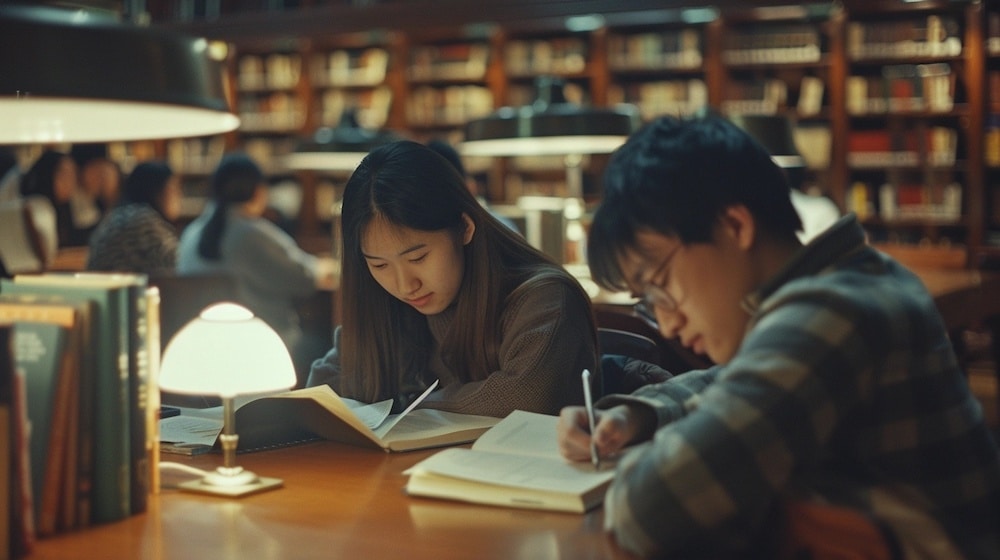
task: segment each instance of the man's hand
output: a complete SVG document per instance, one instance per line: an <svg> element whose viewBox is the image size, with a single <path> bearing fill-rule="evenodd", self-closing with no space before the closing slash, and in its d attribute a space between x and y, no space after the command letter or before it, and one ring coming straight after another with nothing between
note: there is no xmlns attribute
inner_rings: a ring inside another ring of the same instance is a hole
<svg viewBox="0 0 1000 560"><path fill-rule="evenodd" d="M626 405L620 405L609 410L595 410L595 431L593 435L599 456L603 458L614 456L633 440L639 430L638 419ZM580 405L562 408L557 426L557 434L560 453L567 459L573 461L590 461L590 444L592 436L589 432L589 423L586 409Z"/></svg>

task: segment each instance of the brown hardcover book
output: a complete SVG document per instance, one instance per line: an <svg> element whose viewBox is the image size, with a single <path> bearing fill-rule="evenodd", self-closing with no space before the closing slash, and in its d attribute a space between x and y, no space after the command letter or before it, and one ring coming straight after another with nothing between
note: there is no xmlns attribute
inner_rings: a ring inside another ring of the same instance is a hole
<svg viewBox="0 0 1000 560"><path fill-rule="evenodd" d="M3 496L8 514L8 546L1 552L8 558L20 558L26 556L32 551L36 537L31 482L31 473L27 411L27 399L24 377L18 370L14 360L13 325L0 325L0 402L8 403L10 424L7 432L9 448L9 478Z"/></svg>

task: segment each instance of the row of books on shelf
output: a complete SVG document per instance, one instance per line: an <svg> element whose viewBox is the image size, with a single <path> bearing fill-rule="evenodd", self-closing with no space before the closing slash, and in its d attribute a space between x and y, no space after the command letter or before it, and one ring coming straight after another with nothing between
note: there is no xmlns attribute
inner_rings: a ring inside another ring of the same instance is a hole
<svg viewBox="0 0 1000 560"><path fill-rule="evenodd" d="M383 48L372 47L358 51L339 49L327 54L318 54L313 57L311 63L310 75L314 86L325 87L374 86L382 83L385 79L388 65L389 53Z"/></svg>
<svg viewBox="0 0 1000 560"><path fill-rule="evenodd" d="M458 43L449 45L427 46L417 47L411 50L410 61L408 71L410 79L419 80L443 80L482 79L485 74L490 52L490 46L485 43Z"/></svg>
<svg viewBox="0 0 1000 560"><path fill-rule="evenodd" d="M585 69L587 56L587 44L580 38L568 38L567 39L521 40L510 41L505 47L504 53L505 70L514 75L521 74L555 73L564 74L581 72Z"/></svg>
<svg viewBox="0 0 1000 560"><path fill-rule="evenodd" d="M1000 12L994 11L987 12L987 35L986 44L987 52L992 55L1000 54Z"/></svg>
<svg viewBox="0 0 1000 560"><path fill-rule="evenodd" d="M245 55L240 58L238 64L238 84L241 89L249 90L269 88L274 89L292 88L298 83L301 71L302 61L298 54L290 54L274 53L267 55Z"/></svg>
<svg viewBox="0 0 1000 560"><path fill-rule="evenodd" d="M935 57L958 56L962 51L961 29L956 18L938 15L930 15L922 19L917 18L895 21L852 22L847 25L847 54L855 59L878 58Z"/></svg>
<svg viewBox="0 0 1000 560"><path fill-rule="evenodd" d="M286 92L273 92L264 97L242 96L238 101L238 110L241 121L241 128L245 131L278 131L296 129L304 125L305 109L303 100L293 94Z"/></svg>
<svg viewBox="0 0 1000 560"><path fill-rule="evenodd" d="M471 119L489 114L493 109L494 102L492 93L487 87L472 85L441 88L422 86L414 89L406 102L406 113L408 122L419 125L453 124L460 125Z"/></svg>
<svg viewBox="0 0 1000 560"><path fill-rule="evenodd" d="M816 62L820 60L822 55L820 34L814 25L789 25L747 30L726 34L723 60L729 64L770 64Z"/></svg>
<svg viewBox="0 0 1000 560"><path fill-rule="evenodd" d="M731 114L775 114L780 108L785 106L788 98L788 86L783 80L773 79L769 79L751 82L735 82L727 85L727 99L720 104L723 112Z"/></svg>
<svg viewBox="0 0 1000 560"><path fill-rule="evenodd" d="M1000 114L990 114L985 125L984 144L984 160L987 165L993 167L1000 167Z"/></svg>
<svg viewBox="0 0 1000 560"><path fill-rule="evenodd" d="M356 109L356 117L361 128L374 129L382 128L387 122L393 96L390 88L386 86L380 86L369 90L351 91L339 89L325 90L320 98L320 123L324 126L335 126L339 123L344 112L349 109Z"/></svg>
<svg viewBox="0 0 1000 560"><path fill-rule="evenodd" d="M929 127L922 130L855 130L848 133L848 164L857 167L912 166L925 163L934 166L949 166L955 164L958 139L958 130L946 127Z"/></svg>
<svg viewBox="0 0 1000 560"><path fill-rule="evenodd" d="M891 183L882 183L877 189L865 182L857 181L852 184L847 193L846 210L856 214L862 219L877 217L884 221L907 220L935 221L942 223L954 223L962 218L962 188L957 182L939 185L908 183L897 184Z"/></svg>
<svg viewBox="0 0 1000 560"><path fill-rule="evenodd" d="M159 327L159 293L142 275L49 273L0 279L0 326L7 333L0 351L0 401L10 407L8 421L0 435L2 453L11 492L2 505L10 521L9 543L3 543L12 558L29 553L36 539L122 519L146 511L149 495L158 489L156 435L159 392L155 389L160 346Z"/></svg>
<svg viewBox="0 0 1000 560"><path fill-rule="evenodd" d="M614 35L609 38L608 52L610 65L614 70L673 68L699 68L702 63L701 34L695 28L657 33L638 33L626 36Z"/></svg>
<svg viewBox="0 0 1000 560"><path fill-rule="evenodd" d="M608 97L610 104L630 103L638 106L644 119L649 120L662 114L683 115L690 115L703 108L708 106L708 94L705 82L700 79L649 82L640 84L614 85L609 87Z"/></svg>
<svg viewBox="0 0 1000 560"><path fill-rule="evenodd" d="M846 104L848 112L852 114L870 114L915 111L946 112L952 110L954 105L955 76L951 72L951 65L944 63L910 64L884 66L880 76L849 76L846 85Z"/></svg>

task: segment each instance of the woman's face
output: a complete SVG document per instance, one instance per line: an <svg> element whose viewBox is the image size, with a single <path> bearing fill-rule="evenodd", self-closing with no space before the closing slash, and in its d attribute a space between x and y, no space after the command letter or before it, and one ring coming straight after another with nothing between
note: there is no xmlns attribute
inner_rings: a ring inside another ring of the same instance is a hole
<svg viewBox="0 0 1000 560"><path fill-rule="evenodd" d="M463 214L466 225L464 233L459 236L450 231L429 232L407 228L391 224L380 218L373 220L362 232L361 249L369 270L378 284L390 294L425 315L434 315L443 311L455 301L465 272L463 246L472 240L475 227L471 219Z"/></svg>
<svg viewBox="0 0 1000 560"><path fill-rule="evenodd" d="M181 212L182 192L180 182L180 177L176 175L172 175L167 181L163 190L160 194L159 204L161 212L167 220L172 222L178 219Z"/></svg>
<svg viewBox="0 0 1000 560"><path fill-rule="evenodd" d="M53 176L53 195L56 203L62 203L67 202L71 199L74 192L78 188L77 177L77 167L73 159L67 156L60 159Z"/></svg>

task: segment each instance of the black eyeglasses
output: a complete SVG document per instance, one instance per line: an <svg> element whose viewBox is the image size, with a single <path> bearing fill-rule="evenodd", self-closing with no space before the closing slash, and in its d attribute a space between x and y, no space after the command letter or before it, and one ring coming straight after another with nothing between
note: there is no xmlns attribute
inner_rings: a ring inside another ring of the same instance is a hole
<svg viewBox="0 0 1000 560"><path fill-rule="evenodd" d="M635 304L635 309L638 314L647 319L656 322L654 310L658 308L664 311L673 312L678 308L678 301L660 285L656 284L652 280L658 277L675 256L684 246L680 246L669 254L656 268L648 281L643 285L640 301Z"/></svg>

